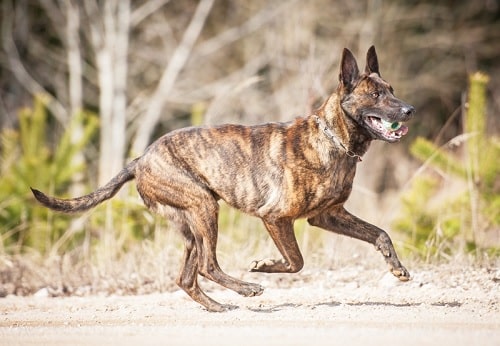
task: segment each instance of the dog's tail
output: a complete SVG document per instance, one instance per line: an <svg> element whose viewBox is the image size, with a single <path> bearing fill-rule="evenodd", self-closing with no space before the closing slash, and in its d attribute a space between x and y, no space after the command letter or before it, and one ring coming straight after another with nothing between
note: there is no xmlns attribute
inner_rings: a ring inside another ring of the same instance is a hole
<svg viewBox="0 0 500 346"><path fill-rule="evenodd" d="M64 199L48 196L40 191L32 188L31 189L36 199L43 205L53 210L69 213L86 211L94 207L104 201L113 197L125 183L135 178L134 168L138 159L136 159L125 166L116 176L105 185L93 192L84 196L70 199Z"/></svg>

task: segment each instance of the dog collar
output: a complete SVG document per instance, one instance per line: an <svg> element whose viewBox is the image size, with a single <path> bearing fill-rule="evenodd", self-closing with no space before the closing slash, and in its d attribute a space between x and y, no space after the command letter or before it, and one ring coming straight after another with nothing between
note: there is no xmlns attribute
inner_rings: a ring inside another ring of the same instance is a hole
<svg viewBox="0 0 500 346"><path fill-rule="evenodd" d="M354 158L356 158L360 163L362 160L361 156L348 149L334 134L324 121L318 116L314 114L314 118L319 128L337 147L341 147L345 152L347 156Z"/></svg>

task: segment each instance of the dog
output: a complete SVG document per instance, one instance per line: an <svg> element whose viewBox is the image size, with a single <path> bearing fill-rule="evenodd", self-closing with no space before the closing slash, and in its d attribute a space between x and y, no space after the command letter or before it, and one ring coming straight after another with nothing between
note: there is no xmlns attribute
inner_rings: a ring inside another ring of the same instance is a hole
<svg viewBox="0 0 500 346"><path fill-rule="evenodd" d="M402 281L408 281L411 275L400 262L390 238L386 232L371 224L361 220L344 209L344 204L350 195L357 165L373 140L397 142L409 131L405 124L415 113L414 107L395 97L391 85L381 78L375 46L371 46L367 52L365 70L361 74L354 56L347 48L342 51L338 88L314 113L288 122L245 126L230 124L211 127L187 127L167 133L149 146L142 155L129 163L110 182L85 196L69 199L61 199L49 196L32 188L35 198L46 207L63 212L81 212L92 208L115 195L126 182L135 179L138 192L147 208L169 219L182 234L185 245L183 263L176 282L191 298L210 311L221 312L233 307L218 302L206 295L198 285L198 274L244 296L256 296L262 294L263 286L233 278L221 270L216 255L218 225L219 199L233 207L261 219L283 258L258 260L251 263L250 272L293 273L300 271L304 263L294 232L293 226L295 219L306 218L311 225L371 243L381 252L393 274Z"/></svg>

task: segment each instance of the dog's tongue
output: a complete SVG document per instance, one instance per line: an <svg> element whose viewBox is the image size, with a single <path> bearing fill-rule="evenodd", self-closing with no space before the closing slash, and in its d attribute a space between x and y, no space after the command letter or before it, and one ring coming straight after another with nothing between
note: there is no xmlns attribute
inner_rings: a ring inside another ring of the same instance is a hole
<svg viewBox="0 0 500 346"><path fill-rule="evenodd" d="M407 134L409 129L408 128L407 126L403 125L396 131L395 131L399 136L403 136Z"/></svg>

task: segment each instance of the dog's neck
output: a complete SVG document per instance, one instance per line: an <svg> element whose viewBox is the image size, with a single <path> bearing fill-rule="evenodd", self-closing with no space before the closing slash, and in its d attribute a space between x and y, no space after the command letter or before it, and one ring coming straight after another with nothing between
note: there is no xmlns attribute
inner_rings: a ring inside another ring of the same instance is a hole
<svg viewBox="0 0 500 346"><path fill-rule="evenodd" d="M313 114L314 119L322 133L333 142L335 146L345 151L347 156L355 157L359 162L368 149L372 139L361 132L358 124L346 114L340 105L339 98L335 93ZM356 132L356 136L350 135Z"/></svg>
<svg viewBox="0 0 500 346"><path fill-rule="evenodd" d="M332 130L333 129L329 128L325 121L318 116L319 115L314 114L313 116L320 130L328 139L334 143L334 145L340 149L344 150L347 156L355 158L360 162L362 161L362 157L351 150L338 138Z"/></svg>

